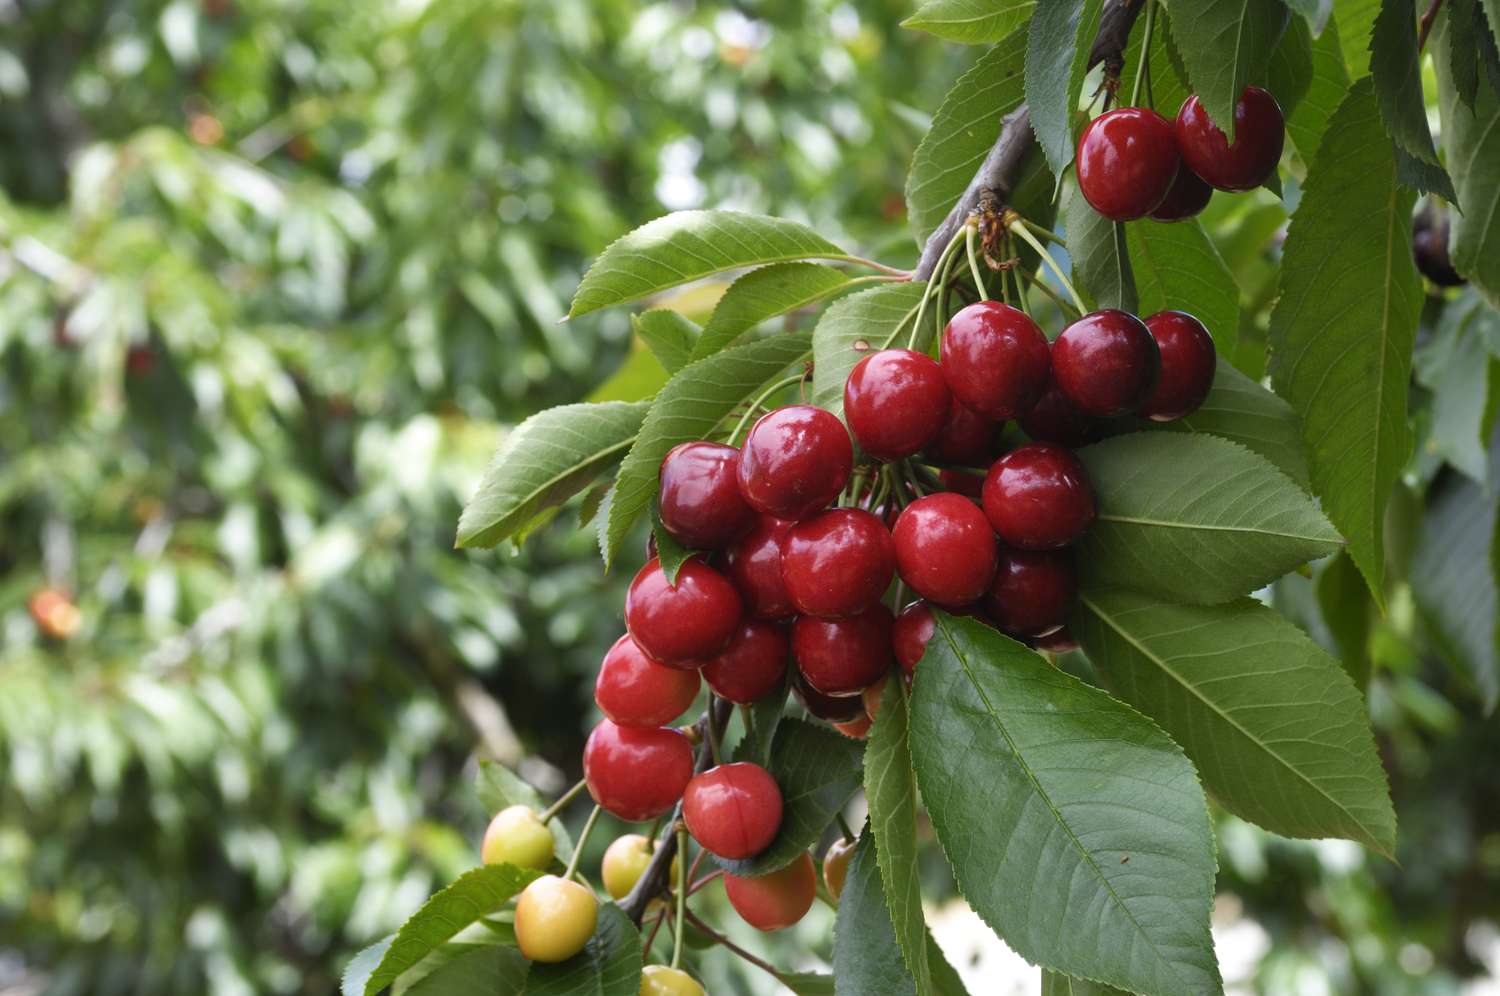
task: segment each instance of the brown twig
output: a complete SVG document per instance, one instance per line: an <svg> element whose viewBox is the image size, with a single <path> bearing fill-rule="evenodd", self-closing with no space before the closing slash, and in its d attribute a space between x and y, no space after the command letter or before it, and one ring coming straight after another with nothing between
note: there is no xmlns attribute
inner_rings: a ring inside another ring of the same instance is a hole
<svg viewBox="0 0 1500 996"><path fill-rule="evenodd" d="M724 935L710 926L690 910L685 910L685 920L713 940L749 963L761 969L780 981L782 976L775 967L736 944Z"/></svg>
<svg viewBox="0 0 1500 996"><path fill-rule="evenodd" d="M1421 16L1419 22L1418 45L1420 53L1424 48L1434 21L1440 9L1442 0L1431 0Z"/></svg>

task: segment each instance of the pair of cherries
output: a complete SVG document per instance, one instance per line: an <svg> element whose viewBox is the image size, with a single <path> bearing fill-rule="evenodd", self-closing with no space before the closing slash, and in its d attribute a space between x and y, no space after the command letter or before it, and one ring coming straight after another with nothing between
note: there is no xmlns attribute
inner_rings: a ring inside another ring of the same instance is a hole
<svg viewBox="0 0 1500 996"><path fill-rule="evenodd" d="M1274 97L1261 87L1247 87L1234 106L1234 141L1212 121L1196 95L1188 97L1172 122L1149 108L1131 107L1112 109L1089 122L1079 137L1076 159L1077 180L1083 196L1096 212L1114 221L1129 221L1147 217L1168 223L1197 215L1207 204L1214 189L1235 192L1249 191L1267 182L1280 160L1284 142L1284 116Z"/></svg>

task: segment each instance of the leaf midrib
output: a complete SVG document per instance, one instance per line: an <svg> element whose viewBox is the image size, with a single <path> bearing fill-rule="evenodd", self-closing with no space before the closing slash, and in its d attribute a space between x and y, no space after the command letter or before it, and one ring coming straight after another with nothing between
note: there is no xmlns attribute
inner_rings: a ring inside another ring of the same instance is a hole
<svg viewBox="0 0 1500 996"><path fill-rule="evenodd" d="M1096 520L1152 527L1220 532L1247 533L1294 540L1300 540L1337 545L1337 540L1325 536L1291 533L1263 528L1165 520L1115 514L1099 513Z"/></svg>

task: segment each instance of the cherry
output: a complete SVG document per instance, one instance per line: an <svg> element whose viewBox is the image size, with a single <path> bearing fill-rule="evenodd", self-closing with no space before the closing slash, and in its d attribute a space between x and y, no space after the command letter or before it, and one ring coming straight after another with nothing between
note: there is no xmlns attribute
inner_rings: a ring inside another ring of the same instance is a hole
<svg viewBox="0 0 1500 996"><path fill-rule="evenodd" d="M1020 420L1020 427L1034 441L1055 443L1070 447L1077 447L1096 441L1100 436L1100 427L1095 419L1078 409L1057 386L1054 376L1040 399Z"/></svg>
<svg viewBox="0 0 1500 996"><path fill-rule="evenodd" d="M1261 87L1248 86L1234 106L1234 142L1230 143L1223 131L1213 122L1196 95L1189 97L1180 108L1175 123L1175 140L1185 164L1212 187L1228 191L1248 191L1264 184L1275 171L1281 157L1284 141L1284 116L1274 97Z"/></svg>
<svg viewBox="0 0 1500 996"><path fill-rule="evenodd" d="M848 867L856 845L855 841L842 838L833 841L824 855L822 872L825 885L832 899L837 904L847 877Z"/></svg>
<svg viewBox="0 0 1500 996"><path fill-rule="evenodd" d="M1169 421L1186 416L1200 408L1213 384L1216 366L1216 349L1212 338L1205 326L1195 317L1180 311L1166 310L1148 317L1145 324L1156 342L1160 356L1160 373L1152 393L1139 413L1155 421Z"/></svg>
<svg viewBox="0 0 1500 996"><path fill-rule="evenodd" d="M899 516L893 534L897 568L903 581L925 599L937 605L956 607L972 603L982 595L995 571L996 544L993 532L983 512L968 498L949 492L929 495L912 502Z"/></svg>
<svg viewBox="0 0 1500 996"><path fill-rule="evenodd" d="M1450 223L1446 212L1439 210L1430 199L1415 217L1412 240L1413 257L1418 269L1433 284L1444 287L1463 285L1467 280L1454 269L1449 251Z"/></svg>
<svg viewBox="0 0 1500 996"><path fill-rule="evenodd" d="M1016 417L1030 409L1045 388L1050 362L1046 339L1040 328L1023 311L997 301L981 301L963 308L947 324L940 343L942 370L955 398L978 414L997 421Z"/></svg>
<svg viewBox="0 0 1500 996"><path fill-rule="evenodd" d="M526 805L513 805L498 812L486 828L481 845L481 856L484 864L509 864L524 868L541 869L547 867L554 855L555 841L551 832L541 821L537 813Z"/></svg>
<svg viewBox="0 0 1500 996"><path fill-rule="evenodd" d="M741 599L734 586L723 576L694 556L681 566L675 587L668 582L658 559L649 560L635 576L628 590L624 612L627 629L639 648L654 660L671 666L713 656L725 647L738 626L742 611Z"/></svg>
<svg viewBox="0 0 1500 996"><path fill-rule="evenodd" d="M889 677L883 677L875 683L864 689L860 696L866 717L872 724L878 717L881 701L886 687L889 681Z"/></svg>
<svg viewBox="0 0 1500 996"><path fill-rule="evenodd" d="M831 723L835 730L846 737L857 740L866 740L873 723L869 716L862 712L849 720Z"/></svg>
<svg viewBox="0 0 1500 996"><path fill-rule="evenodd" d="M1161 222L1174 222L1196 216L1208 205L1214 189L1186 165L1181 165L1175 179L1165 198L1149 215L1151 219Z"/></svg>
<svg viewBox="0 0 1500 996"><path fill-rule="evenodd" d="M796 614L782 577L781 566L785 537L795 522L762 514L754 527L725 551L724 570L743 598L747 612L756 619L786 619Z"/></svg>
<svg viewBox="0 0 1500 996"><path fill-rule="evenodd" d="M564 961L579 953L593 934L597 923L598 905L592 891L580 884L554 875L547 875L532 881L522 892L516 904L514 927L518 946L523 956L533 962L552 963Z"/></svg>
<svg viewBox="0 0 1500 996"><path fill-rule="evenodd" d="M1079 646L1065 625L1047 634L1032 638L1029 642L1036 649L1060 655L1079 649Z"/></svg>
<svg viewBox="0 0 1500 996"><path fill-rule="evenodd" d="M706 851L726 859L744 859L760 853L774 840L781 823L783 808L782 794L773 777L761 766L746 761L719 765L693 777L686 787L683 798L683 818L690 833Z"/></svg>
<svg viewBox="0 0 1500 996"><path fill-rule="evenodd" d="M633 889L648 866L655 850L653 840L641 834L624 834L611 843L604 854L601 865L601 877L606 890L614 900L621 900ZM670 881L675 884L679 867L678 858L674 857L670 873Z"/></svg>
<svg viewBox="0 0 1500 996"><path fill-rule="evenodd" d="M943 425L934 439L926 448L926 456L933 462L975 467L984 465L993 458L998 427L994 421L970 408L955 397L951 397L948 412Z"/></svg>
<svg viewBox="0 0 1500 996"><path fill-rule="evenodd" d="M750 429L742 448L737 475L738 487L747 502L761 512L783 518L799 519L831 503L847 484L853 463L853 449L847 429L832 413L808 405L794 405L777 409L761 417Z"/></svg>
<svg viewBox="0 0 1500 996"><path fill-rule="evenodd" d="M706 996L703 986L682 970L662 965L650 965L643 968L639 992L640 996Z"/></svg>
<svg viewBox="0 0 1500 996"><path fill-rule="evenodd" d="M671 535L686 547L697 549L713 549L725 545L754 525L757 515L740 494L736 478L740 454L734 447L710 442L699 441L680 444L667 453L660 467L659 507L662 524Z"/></svg>
<svg viewBox="0 0 1500 996"><path fill-rule="evenodd" d="M804 851L787 866L762 876L743 877L725 873L724 880L726 895L731 905L746 922L762 931L776 931L797 923L810 909L816 894L816 871L811 856Z"/></svg>
<svg viewBox="0 0 1500 996"><path fill-rule="evenodd" d="M751 704L780 687L784 677L789 653L788 639L781 627L768 622L757 620L745 620L724 651L704 665L703 674L709 685L719 696L737 704Z"/></svg>
<svg viewBox="0 0 1500 996"><path fill-rule="evenodd" d="M1008 549L1001 552L999 567L985 601L985 610L996 626L1008 634L1020 637L1041 635L1056 629L1063 624L1076 599L1078 587L1077 571L1071 550L1016 550Z"/></svg>
<svg viewBox="0 0 1500 996"><path fill-rule="evenodd" d="M947 420L951 396L941 368L928 355L905 349L886 349L871 354L860 361L848 376L844 391L845 418L854 437L869 456L879 460L893 460L914 454L933 441Z"/></svg>
<svg viewBox="0 0 1500 996"><path fill-rule="evenodd" d="M913 675L915 667L925 651L925 647L935 633L935 621L930 606L921 600L909 603L895 619L893 626L893 648L894 656L908 677Z"/></svg>
<svg viewBox="0 0 1500 996"><path fill-rule="evenodd" d="M830 696L855 696L890 668L893 655L891 636L893 620L890 610L878 602L860 615L839 619L824 619L806 616L800 618L793 624L791 640L793 655L802 676L813 689Z"/></svg>
<svg viewBox="0 0 1500 996"><path fill-rule="evenodd" d="M1052 346L1053 375L1060 390L1073 405L1086 414L1099 417L1115 417L1135 413L1150 395L1157 378L1160 361L1157 346L1150 332L1139 318L1120 310L1104 309L1086 315L1067 326Z"/></svg>
<svg viewBox="0 0 1500 996"><path fill-rule="evenodd" d="M629 726L658 727L670 723L691 705L698 694L700 683L697 672L667 667L649 659L628 634L619 638L605 655L596 679L595 700L602 713L617 724Z"/></svg>
<svg viewBox="0 0 1500 996"><path fill-rule="evenodd" d="M1096 516L1094 495L1083 466L1071 452L1054 444L1032 443L1011 451L993 465L986 479L983 496L984 512L1001 539L1010 545L1024 549L1044 549L1064 546L1078 537Z"/></svg>
<svg viewBox="0 0 1500 996"><path fill-rule="evenodd" d="M782 577L794 605L803 614L827 617L853 616L879 601L895 574L895 552L890 532L877 516L859 509L836 508L799 523L789 531L783 548Z"/></svg>
<svg viewBox="0 0 1500 996"><path fill-rule="evenodd" d="M1180 158L1171 122L1149 108L1125 107L1109 111L1090 121L1081 132L1077 145L1076 172L1080 192L1095 211L1113 221L1129 221L1145 217L1167 197L1179 168Z"/></svg>
<svg viewBox="0 0 1500 996"><path fill-rule="evenodd" d="M596 726L586 742L583 759L585 779L590 794L599 805L620 819L630 822L650 820L669 811L681 796L693 774L694 761L692 749L686 737L676 729L624 727L605 719Z"/></svg>
<svg viewBox="0 0 1500 996"><path fill-rule="evenodd" d="M862 700L857 696L836 696L826 695L809 685L799 670L792 671L791 688L793 694L802 706L814 717L835 723L850 721L857 718L863 710Z"/></svg>
<svg viewBox="0 0 1500 996"><path fill-rule="evenodd" d="M958 470L944 469L939 471L939 480L941 485L946 491L963 496L977 502L981 498L984 476L981 474Z"/></svg>

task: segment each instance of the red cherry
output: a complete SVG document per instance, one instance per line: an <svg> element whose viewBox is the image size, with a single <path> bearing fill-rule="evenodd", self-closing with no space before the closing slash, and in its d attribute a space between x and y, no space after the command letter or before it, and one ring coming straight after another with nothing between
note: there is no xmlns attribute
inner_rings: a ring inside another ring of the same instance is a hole
<svg viewBox="0 0 1500 996"><path fill-rule="evenodd" d="M1179 169L1175 179L1165 198L1149 215L1151 219L1161 222L1174 222L1196 216L1208 205L1214 189L1184 164Z"/></svg>
<svg viewBox="0 0 1500 996"><path fill-rule="evenodd" d="M1116 309L1105 309L1085 315L1065 328L1052 347L1053 374L1058 387L1073 405L1086 414L1101 417L1113 417L1136 413L1150 395L1158 375L1160 360L1156 343L1149 330L1137 317Z"/></svg>
<svg viewBox="0 0 1500 996"><path fill-rule="evenodd" d="M1234 107L1234 140L1231 144L1222 130L1213 122L1196 95L1189 97L1180 108L1175 123L1175 141L1187 166L1213 187L1228 191L1249 191L1265 183L1276 170L1284 146L1285 122L1281 109L1273 96L1261 87L1248 86Z"/></svg>
<svg viewBox="0 0 1500 996"><path fill-rule="evenodd" d="M843 491L853 466L853 449L847 429L832 413L805 404L779 408L761 417L749 431L741 452L737 477L739 488L748 503L763 513L783 518L799 519L829 504Z"/></svg>
<svg viewBox="0 0 1500 996"><path fill-rule="evenodd" d="M783 808L782 795L773 777L761 766L745 761L717 766L693 777L686 787L683 797L683 817L689 832L705 850L728 860L748 858L763 851L774 839L781 823Z"/></svg>
<svg viewBox="0 0 1500 996"><path fill-rule="evenodd" d="M671 810L681 796L693 774L694 761L692 749L686 737L675 729L620 726L607 719L600 722L589 736L583 758L585 778L590 794L599 805L622 820L636 822L653 819Z"/></svg>
<svg viewBox="0 0 1500 996"><path fill-rule="evenodd" d="M803 616L793 624L791 639L793 657L801 674L812 688L826 695L854 697L888 670L892 663L892 614L885 605L878 603L861 614L843 619L825 619Z"/></svg>
<svg viewBox="0 0 1500 996"><path fill-rule="evenodd" d="M935 620L928 604L920 600L909 603L895 619L892 633L893 653L906 675L910 677L935 632Z"/></svg>
<svg viewBox="0 0 1500 996"><path fill-rule="evenodd" d="M939 479L942 486L946 491L961 495L979 502L982 493L983 475L966 471L945 469L938 472Z"/></svg>
<svg viewBox="0 0 1500 996"><path fill-rule="evenodd" d="M1017 637L1040 635L1054 630L1063 624L1076 599L1078 588L1077 570L1070 550L1018 550L1002 550L994 581L985 599L985 610L998 629Z"/></svg>
<svg viewBox="0 0 1500 996"><path fill-rule="evenodd" d="M771 620L791 618L796 612L781 576L781 563L785 537L795 522L762 514L754 527L725 551L724 570L743 598L747 612L755 618Z"/></svg>
<svg viewBox="0 0 1500 996"><path fill-rule="evenodd" d="M938 493L917 499L900 514L893 532L897 568L903 581L922 597L937 605L956 607L972 603L982 595L995 571L996 544L993 532L983 512L970 499L951 493Z"/></svg>
<svg viewBox="0 0 1500 996"><path fill-rule="evenodd" d="M857 717L863 709L860 696L835 696L827 695L810 686L800 671L793 669L791 683L792 693L801 705L814 717L831 722L847 722Z"/></svg>
<svg viewBox="0 0 1500 996"><path fill-rule="evenodd" d="M1205 326L1196 318L1183 312L1168 310L1149 316L1144 322L1157 344L1160 356L1160 372L1154 390L1139 413L1155 421L1169 421L1189 415L1201 406L1213 384L1216 366L1216 349L1212 338Z"/></svg>
<svg viewBox="0 0 1500 996"><path fill-rule="evenodd" d="M703 675L714 692L723 698L738 704L747 704L757 701L781 686L790 652L788 640L780 626L758 620L745 620L726 649L703 667Z"/></svg>
<svg viewBox="0 0 1500 996"><path fill-rule="evenodd" d="M1106 112L1088 123L1080 135L1077 146L1076 173L1081 193L1095 211L1112 221L1127 221L1143 218L1159 205L1168 194L1178 170L1180 160L1171 122L1152 110L1138 107L1125 107Z"/></svg>
<svg viewBox="0 0 1500 996"><path fill-rule="evenodd" d="M1055 375L1034 407L1019 420L1020 427L1034 441L1055 443L1070 447L1077 447L1096 441L1100 436L1100 427L1094 418L1079 410L1055 384Z"/></svg>
<svg viewBox="0 0 1500 996"><path fill-rule="evenodd" d="M700 666L699 659L711 657L724 648L737 628L742 612L740 596L726 578L694 557L683 564L678 574L676 587L670 586L657 558L648 561L634 577L627 594L624 613L628 631L642 651L656 661L670 665Z"/></svg>
<svg viewBox="0 0 1500 996"><path fill-rule="evenodd" d="M955 398L975 412L997 421L1016 417L1031 408L1045 388L1051 362L1046 339L1040 328L1022 311L997 301L983 301L967 306L953 316L944 330L940 349L943 373Z"/></svg>
<svg viewBox="0 0 1500 996"><path fill-rule="evenodd" d="M1468 282L1453 266L1448 247L1449 225L1445 220L1440 227L1419 227L1414 230L1412 240L1414 260L1419 271L1435 285L1445 287L1460 286Z"/></svg>
<svg viewBox="0 0 1500 996"><path fill-rule="evenodd" d="M931 443L946 422L951 396L940 366L927 355L906 349L885 349L867 356L856 365L846 381L844 392L845 418L852 433L866 453L878 460L893 460L913 454Z"/></svg>
<svg viewBox="0 0 1500 996"><path fill-rule="evenodd" d="M926 454L931 462L977 467L987 464L995 456L995 443L998 427L994 421L968 407L953 396L944 423L937 436L927 447Z"/></svg>
<svg viewBox="0 0 1500 996"><path fill-rule="evenodd" d="M1094 495L1083 466L1071 452L1054 444L1032 443L1013 450L993 465L986 479L983 496L984 512L1001 539L1012 546L1024 549L1046 549L1064 546L1078 537L1093 520L1095 513Z"/></svg>
<svg viewBox="0 0 1500 996"><path fill-rule="evenodd" d="M789 531L783 548L782 575L793 604L804 614L826 617L837 617L857 614L880 600L895 574L895 553L889 529L871 513L858 509L836 508L797 524Z"/></svg>
<svg viewBox="0 0 1500 996"><path fill-rule="evenodd" d="M1077 650L1080 647L1067 628L1063 626L1045 635L1032 638L1029 642L1033 648L1059 655Z"/></svg>
<svg viewBox="0 0 1500 996"><path fill-rule="evenodd" d="M696 672L670 668L650 660L627 634L619 638L604 657L596 680L595 701L602 712L616 724L628 726L659 727L670 723L692 704L699 690L700 680Z"/></svg>
<svg viewBox="0 0 1500 996"><path fill-rule="evenodd" d="M737 913L750 925L762 931L781 930L798 922L810 910L816 894L816 871L810 855L804 851L786 867L762 876L742 877L725 873L724 878L726 896Z"/></svg>
<svg viewBox="0 0 1500 996"><path fill-rule="evenodd" d="M662 524L670 534L686 547L697 549L712 549L722 546L747 530L755 523L757 516L740 495L736 479L740 451L731 446L700 441L680 444L670 451L661 463L659 503Z"/></svg>

